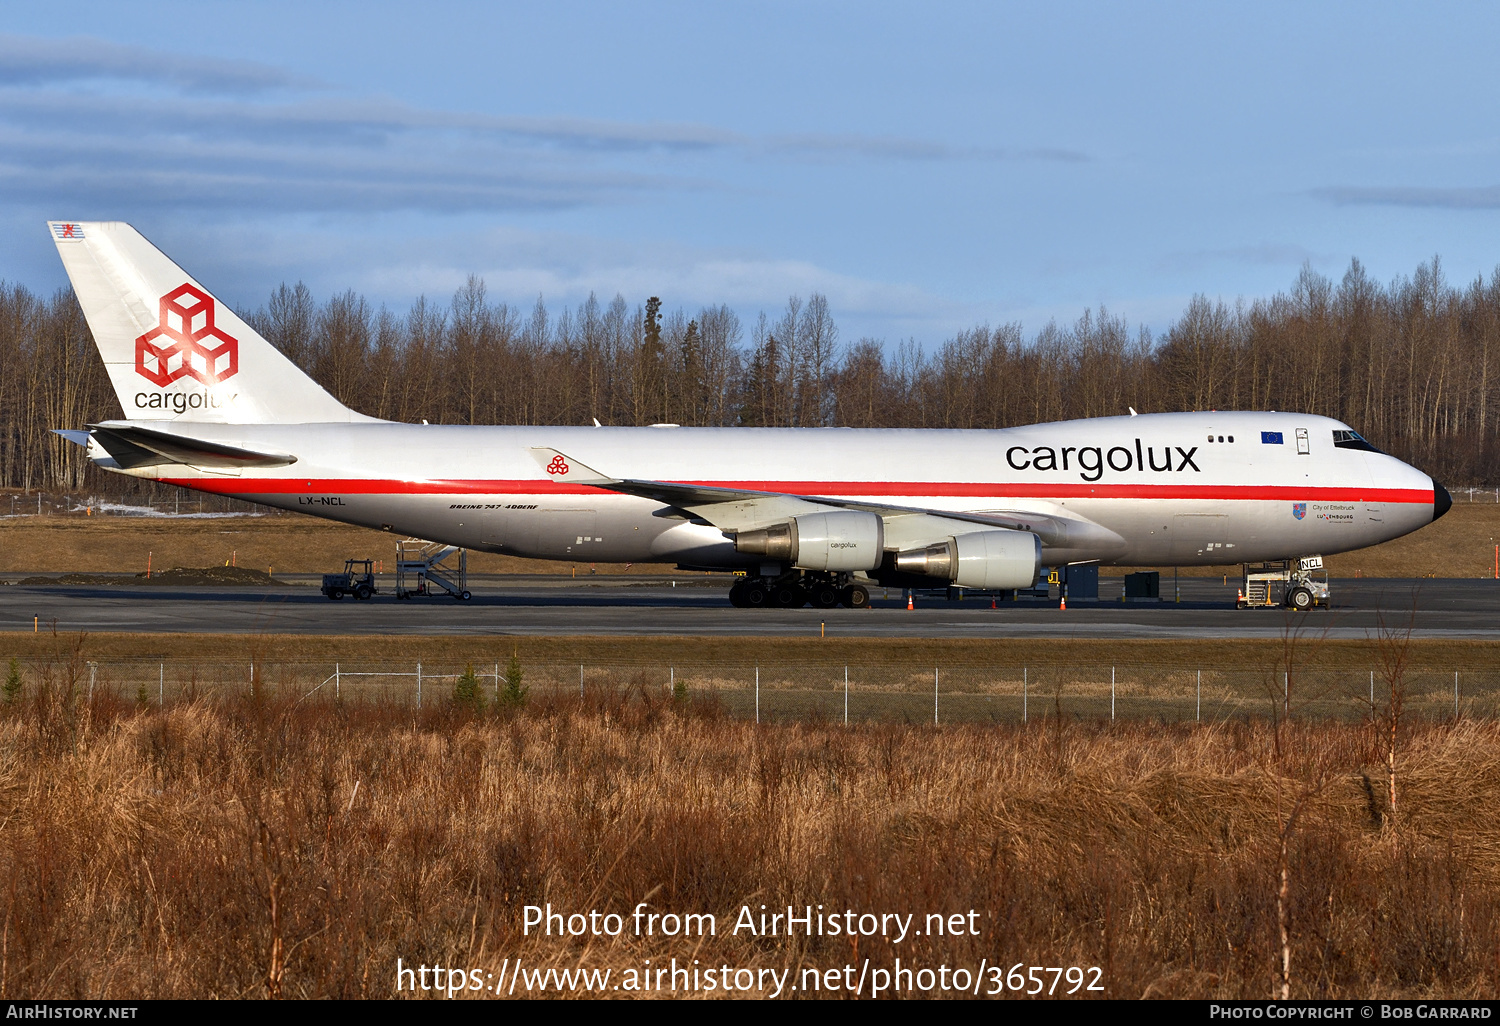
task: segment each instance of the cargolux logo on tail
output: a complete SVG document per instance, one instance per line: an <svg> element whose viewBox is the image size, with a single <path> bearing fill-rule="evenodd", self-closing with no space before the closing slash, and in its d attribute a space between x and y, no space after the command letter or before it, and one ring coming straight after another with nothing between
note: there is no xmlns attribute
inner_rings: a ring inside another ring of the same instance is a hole
<svg viewBox="0 0 1500 1026"><path fill-rule="evenodd" d="M238 369L238 341L214 325L215 301L198 287L185 283L160 298L159 325L136 339L136 372L162 388L186 376L207 385L215 385L236 374Z"/></svg>

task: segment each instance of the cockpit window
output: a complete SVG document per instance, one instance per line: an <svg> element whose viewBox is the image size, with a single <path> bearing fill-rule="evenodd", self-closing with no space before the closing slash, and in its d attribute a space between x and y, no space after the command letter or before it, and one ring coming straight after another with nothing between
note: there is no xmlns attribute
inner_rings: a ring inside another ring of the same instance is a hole
<svg viewBox="0 0 1500 1026"><path fill-rule="evenodd" d="M1358 433L1351 430L1333 430L1333 437L1334 445L1338 448L1381 453L1381 451L1359 435Z"/></svg>

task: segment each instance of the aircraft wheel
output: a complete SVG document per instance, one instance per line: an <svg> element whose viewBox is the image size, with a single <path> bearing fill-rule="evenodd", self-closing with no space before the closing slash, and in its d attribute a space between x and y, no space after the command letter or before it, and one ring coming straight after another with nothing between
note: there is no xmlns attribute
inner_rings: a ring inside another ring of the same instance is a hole
<svg viewBox="0 0 1500 1026"><path fill-rule="evenodd" d="M835 608L840 602L840 590L831 584L819 584L810 589L810 596L811 604L819 608Z"/></svg>
<svg viewBox="0 0 1500 1026"><path fill-rule="evenodd" d="M1299 587L1292 590L1288 596L1287 602L1290 607L1299 611L1306 611L1313 606L1314 600L1310 590Z"/></svg>
<svg viewBox="0 0 1500 1026"><path fill-rule="evenodd" d="M774 605L779 608L798 608L805 604L808 597L801 587L793 584L784 584L775 588L772 595Z"/></svg>
<svg viewBox="0 0 1500 1026"><path fill-rule="evenodd" d="M343 590L339 588L332 588L326 593L328 598L331 600L337 601L342 599L344 594Z"/></svg>
<svg viewBox="0 0 1500 1026"><path fill-rule="evenodd" d="M762 582L747 582L742 585L741 599L744 607L753 608L763 608L770 605L770 595L769 590Z"/></svg>
<svg viewBox="0 0 1500 1026"><path fill-rule="evenodd" d="M728 591L728 599L732 606L739 608L743 608L746 604L744 600L744 582L735 582Z"/></svg>
<svg viewBox="0 0 1500 1026"><path fill-rule="evenodd" d="M844 605L849 608L865 608L869 606L869 595L867 589L860 585L851 585L843 589L841 600Z"/></svg>

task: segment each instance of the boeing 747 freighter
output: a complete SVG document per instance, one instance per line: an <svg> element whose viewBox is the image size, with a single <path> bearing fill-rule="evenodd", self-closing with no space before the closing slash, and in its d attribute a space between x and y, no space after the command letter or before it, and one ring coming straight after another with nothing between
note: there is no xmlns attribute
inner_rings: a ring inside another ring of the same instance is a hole
<svg viewBox="0 0 1500 1026"><path fill-rule="evenodd" d="M1123 416L994 430L786 429L647 427L447 426L380 421L344 406L130 226L120 222L50 222L50 229L124 411L124 418L64 431L106 470L472 549L552 560L660 562L746 573L729 594L735 605L866 605L869 584L1000 589L1031 587L1043 566L1086 563L1114 565L1221 565L1337 553L1400 537L1443 515L1452 503L1446 490L1426 474L1376 449L1347 424L1319 416L1278 412L1205 412Z"/></svg>

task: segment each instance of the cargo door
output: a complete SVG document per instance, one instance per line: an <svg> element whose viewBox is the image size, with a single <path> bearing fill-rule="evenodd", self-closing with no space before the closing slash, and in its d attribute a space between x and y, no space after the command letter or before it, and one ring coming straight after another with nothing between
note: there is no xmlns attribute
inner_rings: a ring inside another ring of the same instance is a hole
<svg viewBox="0 0 1500 1026"><path fill-rule="evenodd" d="M1224 564L1237 561L1229 535L1229 514L1180 514L1174 516L1170 529L1170 549L1172 561L1177 565Z"/></svg>
<svg viewBox="0 0 1500 1026"><path fill-rule="evenodd" d="M590 553L598 551L597 514L595 510L582 509L506 511L502 521L486 526L485 546L524 557L591 559Z"/></svg>
<svg viewBox="0 0 1500 1026"><path fill-rule="evenodd" d="M538 518L538 551L559 558L590 558L588 554L598 551L597 514L594 510L574 509L540 512Z"/></svg>

